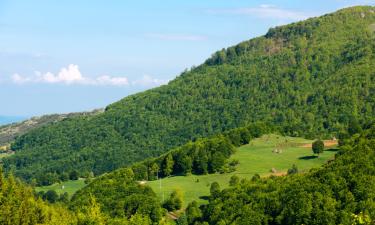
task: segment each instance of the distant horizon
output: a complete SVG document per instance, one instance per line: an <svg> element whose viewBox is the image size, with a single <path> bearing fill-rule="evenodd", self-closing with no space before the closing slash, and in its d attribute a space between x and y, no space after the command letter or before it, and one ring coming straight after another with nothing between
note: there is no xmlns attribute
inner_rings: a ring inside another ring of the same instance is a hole
<svg viewBox="0 0 375 225"><path fill-rule="evenodd" d="M20 122L28 118L29 117L21 116L12 116L0 115L0 126L9 124L13 123Z"/></svg>
<svg viewBox="0 0 375 225"><path fill-rule="evenodd" d="M243 0L234 1L216 0L201 1L195 0L178 2L167 0L162 3L144 0L137 2L79 2L70 0L52 3L39 0L30 2L5 0L0 2L0 25L2 29L0 40L0 60L4 63L0 69L0 100L5 107L0 108L0 115L19 115L29 117L50 114L89 111L106 106L132 94L147 90L167 83L186 69L202 63L216 51L265 34L270 28L333 12L354 5L375 5L375 0L319 0L312 2L303 2L295 0L278 1L274 0L265 1L259 0L250 2Z"/></svg>

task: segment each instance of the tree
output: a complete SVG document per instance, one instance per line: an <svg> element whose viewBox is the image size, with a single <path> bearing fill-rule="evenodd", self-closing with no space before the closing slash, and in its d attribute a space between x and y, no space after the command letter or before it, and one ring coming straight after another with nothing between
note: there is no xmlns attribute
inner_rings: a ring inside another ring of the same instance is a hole
<svg viewBox="0 0 375 225"><path fill-rule="evenodd" d="M127 225L148 225L152 224L152 221L149 219L150 218L141 214L136 213L135 215L131 216L130 220L128 221Z"/></svg>
<svg viewBox="0 0 375 225"><path fill-rule="evenodd" d="M191 157L185 154L181 153L180 153L177 158L176 163L175 161L177 171L176 172L184 175L188 174L192 172L192 161Z"/></svg>
<svg viewBox="0 0 375 225"><path fill-rule="evenodd" d="M223 153L219 152L216 152L212 154L211 161L210 159L208 166L209 164L209 171L210 173L214 173L220 170L225 163L225 157Z"/></svg>
<svg viewBox="0 0 375 225"><path fill-rule="evenodd" d="M64 172L60 174L59 178L61 181L65 181L69 180L69 174L65 172Z"/></svg>
<svg viewBox="0 0 375 225"><path fill-rule="evenodd" d="M90 195L89 198L89 205L84 207L84 210L78 214L78 225L102 225L106 224L106 219L105 215L102 214L100 206L97 202L94 196Z"/></svg>
<svg viewBox="0 0 375 225"><path fill-rule="evenodd" d="M349 122L348 129L348 133L351 135L358 133L359 133L363 130L362 129L358 121L355 117L352 117Z"/></svg>
<svg viewBox="0 0 375 225"><path fill-rule="evenodd" d="M153 180L157 179L158 174L159 170L159 165L157 163L153 163L149 166L148 171L148 180Z"/></svg>
<svg viewBox="0 0 375 225"><path fill-rule="evenodd" d="M211 197L215 197L214 198L218 196L220 193L220 184L219 186L218 182L213 182L210 187L210 191Z"/></svg>
<svg viewBox="0 0 375 225"><path fill-rule="evenodd" d="M194 202L189 203L186 209L186 215L188 224L194 224L201 216L202 218L202 213L197 202L196 201L192 201Z"/></svg>
<svg viewBox="0 0 375 225"><path fill-rule="evenodd" d="M144 164L138 163L134 165L133 164L132 169L134 173L135 179L140 180L148 180L148 169Z"/></svg>
<svg viewBox="0 0 375 225"><path fill-rule="evenodd" d="M69 201L69 194L66 192L62 194L61 193L59 199L58 200L59 202L68 203Z"/></svg>
<svg viewBox="0 0 375 225"><path fill-rule="evenodd" d="M173 211L178 210L182 208L183 200L182 192L180 190L176 190L172 192L170 196L163 204L163 208L167 209L169 211Z"/></svg>
<svg viewBox="0 0 375 225"><path fill-rule="evenodd" d="M293 168L288 169L287 173L288 175L297 174L298 173L298 169L296 165L294 163L292 167Z"/></svg>
<svg viewBox="0 0 375 225"><path fill-rule="evenodd" d="M312 150L314 154L318 154L318 157L320 153L323 153L324 149L324 143L323 141L319 139L319 140L314 141L312 144Z"/></svg>
<svg viewBox="0 0 375 225"><path fill-rule="evenodd" d="M176 225L186 225L190 224L188 223L186 214L184 214L180 216L176 221Z"/></svg>
<svg viewBox="0 0 375 225"><path fill-rule="evenodd" d="M234 186L238 184L240 180L238 176L237 175L233 175L230 179L229 184L230 186Z"/></svg>
<svg viewBox="0 0 375 225"><path fill-rule="evenodd" d="M258 174L254 174L252 178L251 177L251 181L255 182L261 179L260 175Z"/></svg>
<svg viewBox="0 0 375 225"><path fill-rule="evenodd" d="M55 203L59 198L59 196L56 192L55 190L48 190L44 195L44 197L47 201L51 203Z"/></svg>
<svg viewBox="0 0 375 225"><path fill-rule="evenodd" d="M173 170L174 163L173 158L171 154L168 154L164 159L163 165L162 169L163 167L163 172L164 176L168 176L172 174Z"/></svg>
<svg viewBox="0 0 375 225"><path fill-rule="evenodd" d="M196 174L207 174L208 172L208 160L207 153L203 148L202 150L202 146L198 146L198 148L195 156L194 157L193 165L193 169Z"/></svg>
<svg viewBox="0 0 375 225"><path fill-rule="evenodd" d="M78 180L79 179L79 175L78 171L74 170L70 172L69 177L70 180Z"/></svg>

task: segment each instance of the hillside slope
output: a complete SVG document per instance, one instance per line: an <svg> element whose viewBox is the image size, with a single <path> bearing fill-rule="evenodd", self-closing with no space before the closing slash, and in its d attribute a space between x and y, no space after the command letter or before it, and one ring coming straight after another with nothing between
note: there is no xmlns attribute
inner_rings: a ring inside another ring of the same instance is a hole
<svg viewBox="0 0 375 225"><path fill-rule="evenodd" d="M17 175L27 179L35 177L40 180L47 175L58 177L62 173L77 169L84 174L92 171L97 175L148 157L159 155L167 150L193 139L218 133L256 121L262 121L277 126L283 133L294 136L314 137L335 135L347 125L352 116L366 120L375 115L375 59L375 42L374 37L375 7L352 7L335 13L284 26L273 28L264 36L247 41L216 53L202 65L183 73L167 85L127 97L107 107L104 113L90 118L72 118L40 128L18 138L12 147L16 154L4 160L5 169L14 168Z"/></svg>
<svg viewBox="0 0 375 225"><path fill-rule="evenodd" d="M252 224L257 225L266 224L279 225L312 224L316 225L339 224L351 225L356 224L374 224L375 218L375 125L361 134L357 134L345 141L345 145L341 146L335 160L322 168L313 170L306 174L262 179L243 180L221 191L211 193L208 204L198 208L196 204L190 204L186 211L187 215L181 218L180 224Z"/></svg>
<svg viewBox="0 0 375 225"><path fill-rule="evenodd" d="M29 119L18 122L0 126L0 146L6 145L13 141L17 136L20 136L28 132L33 129L46 125L50 123L58 122L64 119L69 118L80 116L89 116L98 114L103 111L99 109L100 110L95 110L91 112L72 113L66 114L56 114L46 115L38 117L33 117Z"/></svg>

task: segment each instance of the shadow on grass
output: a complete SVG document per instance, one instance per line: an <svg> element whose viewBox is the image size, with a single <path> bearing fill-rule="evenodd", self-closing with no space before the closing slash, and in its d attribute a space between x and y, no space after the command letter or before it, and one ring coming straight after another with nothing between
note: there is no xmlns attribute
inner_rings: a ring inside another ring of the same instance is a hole
<svg viewBox="0 0 375 225"><path fill-rule="evenodd" d="M332 148L328 149L325 150L323 151L336 152L340 150L337 148Z"/></svg>
<svg viewBox="0 0 375 225"><path fill-rule="evenodd" d="M199 198L203 200L209 200L209 196L200 196Z"/></svg>
<svg viewBox="0 0 375 225"><path fill-rule="evenodd" d="M298 158L298 159L303 160L309 160L314 159L319 157L314 155L312 156L303 156Z"/></svg>

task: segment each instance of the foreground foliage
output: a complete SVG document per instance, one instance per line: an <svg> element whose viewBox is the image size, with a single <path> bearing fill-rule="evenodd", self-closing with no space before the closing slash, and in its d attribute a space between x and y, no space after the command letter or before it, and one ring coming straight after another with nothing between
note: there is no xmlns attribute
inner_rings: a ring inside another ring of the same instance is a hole
<svg viewBox="0 0 375 225"><path fill-rule="evenodd" d="M35 197L31 188L26 186L11 176L7 178L4 177L1 168L0 170L0 224L5 225L30 224L44 224L48 225L61 224L72 224L77 222L75 215L62 207L56 205L52 206Z"/></svg>

